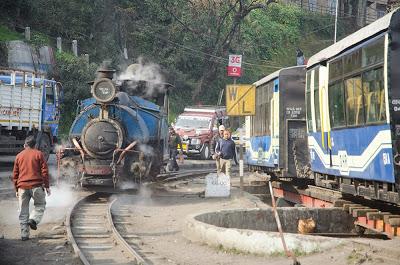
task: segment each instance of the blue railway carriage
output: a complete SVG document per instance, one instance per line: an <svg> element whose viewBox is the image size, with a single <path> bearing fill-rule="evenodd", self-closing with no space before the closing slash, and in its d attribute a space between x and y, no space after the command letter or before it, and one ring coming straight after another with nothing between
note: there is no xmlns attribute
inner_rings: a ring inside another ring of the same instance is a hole
<svg viewBox="0 0 400 265"><path fill-rule="evenodd" d="M399 204L400 164L400 46L400 10L396 10L364 28L321 51L309 59L307 66L306 87L307 122L309 151L312 171L317 185L338 189L343 192Z"/></svg>
<svg viewBox="0 0 400 265"><path fill-rule="evenodd" d="M305 106L304 90L305 84L305 66L296 66L279 70L254 83L256 87L256 115L246 119L246 129L250 132L249 139L246 144L246 160L251 170L259 170L280 177L304 177L304 174L307 170L308 161Z"/></svg>
<svg viewBox="0 0 400 265"><path fill-rule="evenodd" d="M37 147L44 152L47 159L54 143L57 142L59 117L60 117L60 102L61 84L53 80L45 79L42 75L27 71L7 69L0 69L0 155L11 154L15 154L22 150L25 138L30 135L36 135Z"/></svg>

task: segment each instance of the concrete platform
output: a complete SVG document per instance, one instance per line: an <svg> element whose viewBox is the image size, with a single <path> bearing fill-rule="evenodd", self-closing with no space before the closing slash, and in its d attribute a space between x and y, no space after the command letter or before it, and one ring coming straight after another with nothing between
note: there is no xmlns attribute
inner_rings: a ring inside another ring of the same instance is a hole
<svg viewBox="0 0 400 265"><path fill-rule="evenodd" d="M271 255L282 254L284 250L282 244L277 228L272 209L240 209L211 212L188 216L184 225L183 234L189 241L204 243L211 246L224 248L224 249L260 255ZM332 233L348 233L352 230L354 226L352 217L340 209L317 209L295 208L280 208L278 210L281 220L285 238L288 248L298 254L305 254L318 252L335 247L344 242L340 239L319 236L305 235L297 234L297 230L298 220L312 217L316 222L316 228L315 232Z"/></svg>

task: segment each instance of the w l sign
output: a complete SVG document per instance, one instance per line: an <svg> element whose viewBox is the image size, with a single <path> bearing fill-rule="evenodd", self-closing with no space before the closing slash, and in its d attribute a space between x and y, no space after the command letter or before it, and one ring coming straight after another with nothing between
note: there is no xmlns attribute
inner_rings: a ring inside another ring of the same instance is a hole
<svg viewBox="0 0 400 265"><path fill-rule="evenodd" d="M227 85L226 90L226 102L227 114L230 116L246 116L255 115L255 86L251 85Z"/></svg>

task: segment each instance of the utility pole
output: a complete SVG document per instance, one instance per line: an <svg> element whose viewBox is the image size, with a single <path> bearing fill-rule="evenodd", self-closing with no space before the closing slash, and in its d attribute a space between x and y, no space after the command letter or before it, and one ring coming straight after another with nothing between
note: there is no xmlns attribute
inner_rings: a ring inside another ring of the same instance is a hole
<svg viewBox="0 0 400 265"><path fill-rule="evenodd" d="M336 6L335 19L335 23L334 38L334 43L336 43L337 37L337 26L338 14L338 10L339 0L336 0L336 4L335 8Z"/></svg>

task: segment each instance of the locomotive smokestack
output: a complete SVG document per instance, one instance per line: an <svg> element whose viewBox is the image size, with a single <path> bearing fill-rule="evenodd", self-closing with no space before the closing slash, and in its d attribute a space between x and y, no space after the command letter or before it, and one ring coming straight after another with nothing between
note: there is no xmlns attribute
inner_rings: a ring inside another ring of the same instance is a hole
<svg viewBox="0 0 400 265"><path fill-rule="evenodd" d="M112 80L113 78L113 76L116 71L114 69L102 68L98 70L97 71L97 79L104 78L106 78Z"/></svg>

